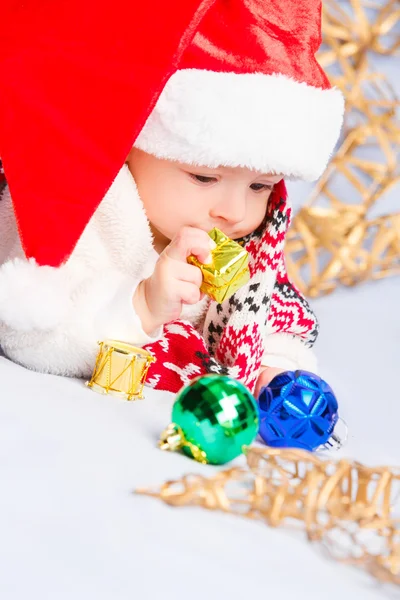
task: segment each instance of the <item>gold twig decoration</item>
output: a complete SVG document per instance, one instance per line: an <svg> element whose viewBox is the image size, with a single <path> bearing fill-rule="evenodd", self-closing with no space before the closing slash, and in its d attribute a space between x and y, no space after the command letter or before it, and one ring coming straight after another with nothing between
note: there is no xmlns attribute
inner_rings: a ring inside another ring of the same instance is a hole
<svg viewBox="0 0 400 600"><path fill-rule="evenodd" d="M378 217L371 217L371 210L389 190L400 183L400 126L397 116L400 102L384 75L375 71L369 61L373 54L389 56L400 54L400 1L392 0L378 3L365 0L350 0L346 3L335 0L325 0L323 16L323 46L319 58L320 64L329 71L332 83L341 89L346 99L345 125L342 142L326 171L316 186L308 203L296 216L287 241L286 252L288 267L293 280L305 294L314 297L331 292L340 284L353 285L367 279L378 279L400 273L400 213Z"/></svg>
<svg viewBox="0 0 400 600"><path fill-rule="evenodd" d="M165 482L159 491L137 490L137 493L153 496L172 506L199 506L212 510L219 510L248 518L261 520L272 526L301 526L310 541L322 543L335 559L360 566L381 581L400 585L400 521L396 519L395 508L399 509L398 502L400 487L400 470L387 467L370 468L358 463L345 460L335 461L324 461L305 451L299 450L264 448L253 447L248 450L247 459L248 468L232 468L220 472L209 478L198 475L186 475L181 480Z"/></svg>

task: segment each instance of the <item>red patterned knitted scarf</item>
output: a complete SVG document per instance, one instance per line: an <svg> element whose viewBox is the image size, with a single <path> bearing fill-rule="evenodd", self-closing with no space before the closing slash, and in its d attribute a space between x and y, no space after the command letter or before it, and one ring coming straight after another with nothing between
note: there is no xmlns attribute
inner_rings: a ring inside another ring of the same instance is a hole
<svg viewBox="0 0 400 600"><path fill-rule="evenodd" d="M287 202L286 185L282 182L276 185L269 202L266 217L260 228L242 240L249 254L250 281L227 300L220 304L211 300L203 322L196 328L188 321L178 320L165 325L163 338L154 343L144 347L156 357L156 362L151 365L146 382L153 388L176 392L193 378L208 373L227 374L243 382L251 391L255 387L264 351L264 341L268 334L284 332L301 337L306 345L312 345L317 335L317 322L306 301L289 280L286 271L283 251L286 234L290 221L291 210Z"/></svg>

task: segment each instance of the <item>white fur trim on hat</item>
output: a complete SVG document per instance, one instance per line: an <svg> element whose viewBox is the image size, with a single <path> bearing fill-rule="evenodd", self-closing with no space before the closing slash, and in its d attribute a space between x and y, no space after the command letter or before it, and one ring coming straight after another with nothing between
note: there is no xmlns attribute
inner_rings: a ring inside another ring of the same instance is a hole
<svg viewBox="0 0 400 600"><path fill-rule="evenodd" d="M135 142L135 146L158 157L214 168L218 166L241 166L267 173L281 174L288 178L298 178L311 181L317 179L325 169L339 136L344 112L344 101L341 92L336 89L323 90L294 80L283 75L219 73L205 70L185 69L176 72L167 83L143 129Z"/></svg>

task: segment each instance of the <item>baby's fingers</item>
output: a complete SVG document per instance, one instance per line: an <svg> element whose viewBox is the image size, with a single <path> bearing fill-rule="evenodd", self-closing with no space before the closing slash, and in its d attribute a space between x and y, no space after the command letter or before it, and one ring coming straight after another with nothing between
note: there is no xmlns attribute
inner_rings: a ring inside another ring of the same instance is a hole
<svg viewBox="0 0 400 600"><path fill-rule="evenodd" d="M201 294L199 288L195 285L193 283L189 283L184 281L177 282L178 289L178 293L183 304L193 305L200 301Z"/></svg>
<svg viewBox="0 0 400 600"><path fill-rule="evenodd" d="M168 257L179 261L186 262L188 256L193 255L202 263L210 263L212 260L210 250L215 248L215 243L208 235L205 231L196 228L188 227L183 227L167 247L165 251Z"/></svg>
<svg viewBox="0 0 400 600"><path fill-rule="evenodd" d="M180 281L190 283L194 285L199 288L202 284L203 279L201 270L197 267L193 265L186 263L175 263L172 267L171 271L173 272L174 278Z"/></svg>

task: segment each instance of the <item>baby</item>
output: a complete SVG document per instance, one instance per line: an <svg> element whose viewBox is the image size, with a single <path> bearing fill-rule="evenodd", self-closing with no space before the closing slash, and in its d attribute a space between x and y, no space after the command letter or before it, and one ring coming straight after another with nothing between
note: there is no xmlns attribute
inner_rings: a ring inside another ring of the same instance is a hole
<svg viewBox="0 0 400 600"><path fill-rule="evenodd" d="M271 23L300 11L319 28L319 2L292 2L284 11L271 8L264 14L258 3L249 3L242 14L229 13L229 3L214 2L185 51L180 68L168 79L154 107L150 103L146 120L123 165L113 164L117 175L100 203L93 197L93 209L82 234L68 233L69 222L84 209L72 197L63 213L65 228L58 240L40 224L42 233L34 253L28 252L23 240L38 224L27 217L6 186L0 200L0 343L6 356L31 369L68 376L88 377L93 369L99 340L115 339L148 349L158 358L149 373L149 385L174 392L196 375L208 372L227 373L244 381L255 393L281 371L300 368L316 371L316 362L311 349L317 334L317 323L311 309L287 277L283 249L290 217L283 177L313 179L323 171L340 131L343 108L342 95L331 87L313 56L317 46L305 40L286 48L288 60L281 63L274 33L270 39ZM202 275L199 268L186 262L191 254L205 264L214 245L207 233L215 226L247 248L250 258L250 281L221 305L200 294ZM245 28L248 46L242 47L241 67L232 68L230 43L236 44L238 28ZM55 267L53 257L66 255L65 231L74 242L73 251ZM214 26L226 18L233 26L231 38ZM211 36L215 47L227 44L226 52L212 53ZM54 214L54 205L40 206L43 215ZM311 35L298 26L292 36ZM126 114L128 130L136 117ZM34 261L36 251L42 262Z"/></svg>
<svg viewBox="0 0 400 600"><path fill-rule="evenodd" d="M8 227L1 237L2 259L7 258L1 270L4 289L10 290L9 307L2 306L2 323L0 339L4 352L17 362L38 370L64 375L89 376L94 364L97 340L108 338L123 340L140 347L163 338L163 326L178 319L187 320L201 329L210 303L200 292L202 277L200 269L187 263L187 257L193 254L202 262L211 262L210 250L216 245L206 233L216 226L232 239L243 239L261 228L265 219L270 198L281 177L273 174L257 172L243 167L200 167L160 158L133 147L127 160L87 227L72 256L63 267L40 272L35 264L24 261L12 210L11 198L7 190L0 205L0 222ZM306 329L299 327L297 344L295 339L298 323L288 329L286 319L290 317L290 307L281 307L281 330L290 333L283 356L274 357L274 344L265 348L267 355L257 382L257 389L282 369L302 367L315 370L314 358L306 343L314 340L316 323L308 307ZM47 293L37 288L29 295L29 304L40 314L31 315L19 305L26 300L25 290L36 282L45 287ZM264 292L270 294L275 282L275 276L265 281ZM298 301L306 308L305 300L296 295L291 298L292 307ZM16 269L19 274L18 280L12 279Z"/></svg>
<svg viewBox="0 0 400 600"><path fill-rule="evenodd" d="M184 305L195 305L200 301L201 271L196 267L187 264L188 255L194 254L202 263L212 262L210 251L216 245L206 233L216 226L232 239L243 238L259 228L265 217L268 201L274 186L282 177L251 171L246 168L217 167L213 169L160 159L134 148L128 158L128 167L136 182L153 235L153 245L160 257L156 263L153 274L139 284L134 296L134 305L143 325L143 329L149 334L164 324L179 318Z"/></svg>

